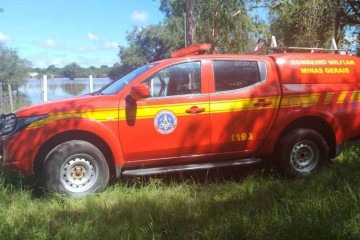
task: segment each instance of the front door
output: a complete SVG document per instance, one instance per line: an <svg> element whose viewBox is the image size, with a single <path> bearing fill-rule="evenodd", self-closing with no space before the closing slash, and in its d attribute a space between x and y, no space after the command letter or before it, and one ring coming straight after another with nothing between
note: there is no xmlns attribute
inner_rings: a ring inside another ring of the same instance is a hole
<svg viewBox="0 0 360 240"><path fill-rule="evenodd" d="M210 153L210 148L209 95L203 91L202 86L201 62L198 61L175 64L164 68L142 82L148 86L150 91L150 97L146 99L135 101L127 100L125 109L120 111L120 115L124 118L120 122L120 138L124 157L126 162L142 161L146 164L159 163L159 159L169 164L174 163L180 160L190 160L196 156Z"/></svg>

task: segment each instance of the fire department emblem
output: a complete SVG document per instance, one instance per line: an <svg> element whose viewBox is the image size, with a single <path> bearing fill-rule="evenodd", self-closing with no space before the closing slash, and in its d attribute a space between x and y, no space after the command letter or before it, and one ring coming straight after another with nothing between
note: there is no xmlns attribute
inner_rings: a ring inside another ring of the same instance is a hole
<svg viewBox="0 0 360 240"><path fill-rule="evenodd" d="M160 110L156 115L154 119L154 124L155 128L159 133L164 134L169 134L174 131L177 125L177 118L175 114L171 111L167 110Z"/></svg>

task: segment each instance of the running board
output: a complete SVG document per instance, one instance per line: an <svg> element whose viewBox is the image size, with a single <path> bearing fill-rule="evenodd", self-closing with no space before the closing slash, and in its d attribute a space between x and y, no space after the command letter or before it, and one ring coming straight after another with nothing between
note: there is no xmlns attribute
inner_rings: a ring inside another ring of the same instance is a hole
<svg viewBox="0 0 360 240"><path fill-rule="evenodd" d="M251 159L244 159L231 161L210 163L196 164L181 165L161 167L147 168L127 170L124 170L121 175L124 176L142 176L160 174L177 172L195 170L200 170L216 168L234 166L247 165L259 163L261 162L261 159L253 158L249 158Z"/></svg>

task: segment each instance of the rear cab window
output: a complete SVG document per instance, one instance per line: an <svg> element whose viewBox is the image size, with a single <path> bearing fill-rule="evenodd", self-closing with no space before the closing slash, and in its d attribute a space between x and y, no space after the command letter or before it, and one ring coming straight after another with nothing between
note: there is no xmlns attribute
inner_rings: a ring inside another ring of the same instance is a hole
<svg viewBox="0 0 360 240"><path fill-rule="evenodd" d="M218 92L233 90L242 89L253 85L259 83L266 81L266 64L263 62L243 60L213 60L213 66L215 85L215 91Z"/></svg>

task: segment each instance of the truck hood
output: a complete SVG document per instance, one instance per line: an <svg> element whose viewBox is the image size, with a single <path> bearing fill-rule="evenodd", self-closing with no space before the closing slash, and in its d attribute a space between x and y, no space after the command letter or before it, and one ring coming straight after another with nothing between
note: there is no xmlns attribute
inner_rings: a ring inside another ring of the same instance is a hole
<svg viewBox="0 0 360 240"><path fill-rule="evenodd" d="M14 113L19 117L25 117L37 115L49 114L53 114L69 112L76 112L89 110L93 108L91 103L97 100L102 96L99 95L86 95L84 96L56 101L38 104L27 107L21 108Z"/></svg>

